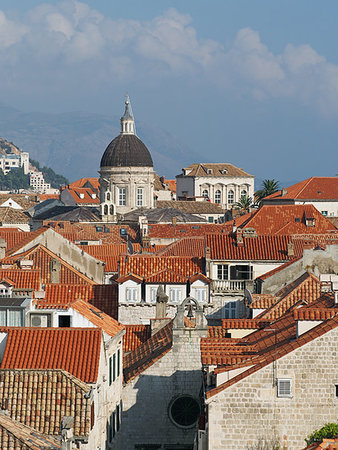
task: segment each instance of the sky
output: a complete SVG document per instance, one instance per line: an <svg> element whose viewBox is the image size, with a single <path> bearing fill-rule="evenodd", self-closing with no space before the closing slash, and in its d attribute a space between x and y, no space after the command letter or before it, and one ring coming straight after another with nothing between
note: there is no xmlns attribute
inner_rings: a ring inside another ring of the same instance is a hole
<svg viewBox="0 0 338 450"><path fill-rule="evenodd" d="M103 113L114 116L122 114L125 94L129 92L137 125L137 120L157 126L172 134L185 146L201 155L201 162L230 162L261 179L268 178L294 182L313 176L335 176L338 172L338 28L335 21L338 16L338 2L334 0L324 2L309 0L141 0L91 0L77 1L1 0L0 8L0 102L25 111L60 112L79 111Z"/></svg>

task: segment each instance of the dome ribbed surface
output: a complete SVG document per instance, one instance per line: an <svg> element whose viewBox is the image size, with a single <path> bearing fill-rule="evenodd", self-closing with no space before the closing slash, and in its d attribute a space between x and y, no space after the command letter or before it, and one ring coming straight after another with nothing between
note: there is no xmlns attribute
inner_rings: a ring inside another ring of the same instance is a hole
<svg viewBox="0 0 338 450"><path fill-rule="evenodd" d="M137 136L132 134L120 134L107 147L102 157L100 165L102 167L136 166L153 167L153 162L149 150Z"/></svg>

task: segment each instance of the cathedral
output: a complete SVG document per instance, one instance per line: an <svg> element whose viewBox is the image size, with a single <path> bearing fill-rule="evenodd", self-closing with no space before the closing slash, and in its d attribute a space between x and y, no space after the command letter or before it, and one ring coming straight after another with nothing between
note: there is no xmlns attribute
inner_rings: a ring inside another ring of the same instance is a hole
<svg viewBox="0 0 338 450"><path fill-rule="evenodd" d="M106 149L102 157L100 165L100 210L103 222L116 222L118 215L123 215L137 208L154 208L154 172L153 161L149 151L142 141L136 136L134 116L133 115L128 95L125 104L125 112L121 119L121 131L119 135L113 139Z"/></svg>

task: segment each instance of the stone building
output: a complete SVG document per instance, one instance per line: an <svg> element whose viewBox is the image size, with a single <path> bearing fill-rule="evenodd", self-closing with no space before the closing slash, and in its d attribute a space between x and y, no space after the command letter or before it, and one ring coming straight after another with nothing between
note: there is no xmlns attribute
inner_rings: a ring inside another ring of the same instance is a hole
<svg viewBox="0 0 338 450"><path fill-rule="evenodd" d="M182 174L176 176L176 190L177 199L184 199L188 197L196 197L208 199L212 202L220 205L224 209L231 209L235 203L239 201L242 196L254 197L254 176L247 173L242 169L238 168L231 164L227 163L197 163L182 169Z"/></svg>
<svg viewBox="0 0 338 450"><path fill-rule="evenodd" d="M328 422L336 421L338 410L338 388L337 365L338 326L337 305L333 294L325 294L315 302L290 312L271 324L266 325L241 339L205 338L201 340L202 361L209 370L208 381L211 385L206 391L208 448L215 450L220 449L234 450L240 448L272 448L295 449L303 448L305 444L305 437Z"/></svg>
<svg viewBox="0 0 338 450"><path fill-rule="evenodd" d="M154 171L152 158L149 151L142 141L136 136L135 123L129 99L128 96L125 105L125 112L121 119L121 133L107 147L102 157L100 165L100 209L103 220L109 222L116 221L118 215L122 215L136 208L154 208Z"/></svg>
<svg viewBox="0 0 338 450"><path fill-rule="evenodd" d="M200 338L207 335L207 325L202 308L196 300L188 297L178 306L175 318L157 319L152 324L156 331L146 342L124 357L124 379L126 383L123 389L123 399L122 438L124 450L145 449L175 449L179 450L192 449L198 420L202 409L201 397L202 379L200 345Z"/></svg>

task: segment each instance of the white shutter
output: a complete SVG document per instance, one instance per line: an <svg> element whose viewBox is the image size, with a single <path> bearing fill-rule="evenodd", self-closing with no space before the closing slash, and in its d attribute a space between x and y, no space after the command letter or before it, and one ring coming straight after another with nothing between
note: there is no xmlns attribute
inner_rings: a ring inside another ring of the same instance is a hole
<svg viewBox="0 0 338 450"><path fill-rule="evenodd" d="M277 386L277 393L278 397L291 397L292 395L292 380L290 379L278 379Z"/></svg>

